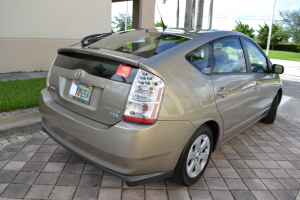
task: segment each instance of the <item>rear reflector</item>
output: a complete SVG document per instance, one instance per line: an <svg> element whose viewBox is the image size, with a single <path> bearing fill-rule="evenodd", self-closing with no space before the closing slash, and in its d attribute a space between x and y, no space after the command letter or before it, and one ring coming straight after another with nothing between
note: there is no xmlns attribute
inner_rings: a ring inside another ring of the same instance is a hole
<svg viewBox="0 0 300 200"><path fill-rule="evenodd" d="M140 69L132 85L127 101L123 119L129 121L141 123L154 123L156 122L164 90L164 82L158 77L148 72Z"/></svg>
<svg viewBox="0 0 300 200"><path fill-rule="evenodd" d="M140 123L147 123L151 124L156 122L156 119L148 119L138 118L126 116L124 116L123 119L129 121Z"/></svg>

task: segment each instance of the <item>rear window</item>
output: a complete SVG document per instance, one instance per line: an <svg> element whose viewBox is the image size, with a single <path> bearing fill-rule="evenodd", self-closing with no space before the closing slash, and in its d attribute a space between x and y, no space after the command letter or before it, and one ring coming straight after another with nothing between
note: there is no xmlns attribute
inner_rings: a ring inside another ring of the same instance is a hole
<svg viewBox="0 0 300 200"><path fill-rule="evenodd" d="M182 37L183 36L167 33L153 32L149 32L145 30L139 31L131 31L113 34L87 46L89 48L103 48L111 50L123 52L132 54L146 58L149 58L155 55L167 50L180 44L190 40L190 38Z"/></svg>
<svg viewBox="0 0 300 200"><path fill-rule="evenodd" d="M100 77L117 81L131 84L133 81L138 70L136 67L127 65L126 63L122 63L117 61L91 55L77 53L75 52L60 52L57 57L54 63L54 65L62 68L72 70L81 69L85 71L87 73L91 75ZM116 75L116 73L120 65L125 65L131 67L132 67L132 69L128 77L124 77L122 76Z"/></svg>

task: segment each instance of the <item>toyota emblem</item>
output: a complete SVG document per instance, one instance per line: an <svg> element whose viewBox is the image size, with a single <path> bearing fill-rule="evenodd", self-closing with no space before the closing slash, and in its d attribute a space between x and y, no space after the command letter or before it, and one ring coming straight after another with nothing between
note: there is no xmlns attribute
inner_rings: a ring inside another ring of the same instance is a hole
<svg viewBox="0 0 300 200"><path fill-rule="evenodd" d="M74 78L78 80L80 80L82 77L84 72L81 70L76 70L74 74Z"/></svg>

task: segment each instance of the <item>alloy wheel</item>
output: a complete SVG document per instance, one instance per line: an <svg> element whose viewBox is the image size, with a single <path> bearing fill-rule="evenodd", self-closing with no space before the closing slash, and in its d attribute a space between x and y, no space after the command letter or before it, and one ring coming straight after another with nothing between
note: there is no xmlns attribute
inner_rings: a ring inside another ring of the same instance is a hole
<svg viewBox="0 0 300 200"><path fill-rule="evenodd" d="M210 141L209 137L205 134L202 134L195 140L190 149L188 154L186 166L187 173L189 177L193 178L199 175L204 167L208 159L210 148Z"/></svg>

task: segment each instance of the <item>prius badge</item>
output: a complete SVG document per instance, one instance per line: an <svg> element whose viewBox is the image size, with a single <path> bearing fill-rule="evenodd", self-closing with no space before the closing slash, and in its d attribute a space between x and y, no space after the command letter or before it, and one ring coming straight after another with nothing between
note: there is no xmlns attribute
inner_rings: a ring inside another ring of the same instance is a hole
<svg viewBox="0 0 300 200"><path fill-rule="evenodd" d="M104 106L104 109L109 111L111 113L109 113L112 118L117 119L120 113L120 111L115 109L109 108L111 107Z"/></svg>
<svg viewBox="0 0 300 200"><path fill-rule="evenodd" d="M76 70L74 74L74 78L78 80L80 80L83 76L84 72L81 70Z"/></svg>

